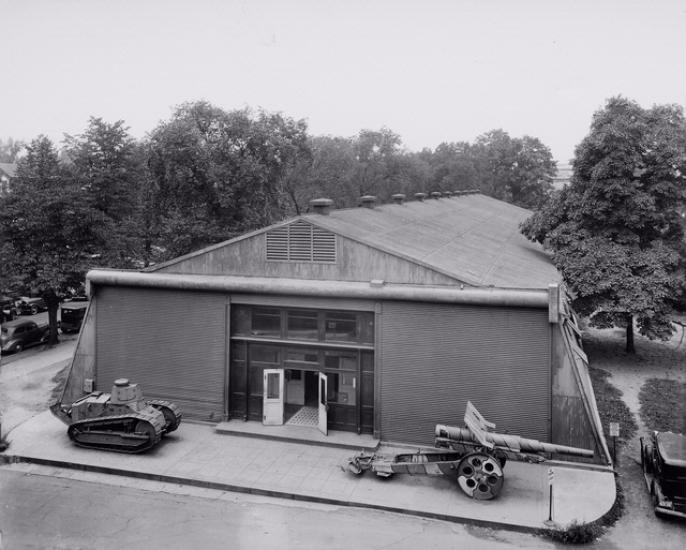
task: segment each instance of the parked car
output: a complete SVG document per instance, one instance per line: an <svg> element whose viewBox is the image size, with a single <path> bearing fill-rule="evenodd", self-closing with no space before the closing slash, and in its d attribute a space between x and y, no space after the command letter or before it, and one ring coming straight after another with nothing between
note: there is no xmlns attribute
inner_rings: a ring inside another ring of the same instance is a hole
<svg viewBox="0 0 686 550"><path fill-rule="evenodd" d="M61 318L60 327L63 333L78 332L80 329L88 306L88 302L75 299L74 300L61 304Z"/></svg>
<svg viewBox="0 0 686 550"><path fill-rule="evenodd" d="M34 315L42 311L47 311L47 306L42 298L38 298L22 297L20 300L20 304L19 308L22 315Z"/></svg>
<svg viewBox="0 0 686 550"><path fill-rule="evenodd" d="M13 320L20 314L15 304L14 299L6 296L0 296L0 322L4 322Z"/></svg>
<svg viewBox="0 0 686 550"><path fill-rule="evenodd" d="M0 348L3 353L14 352L18 352L32 345L38 344L47 341L49 334L49 325L46 323L38 325L35 321L19 319L3 324L0 330Z"/></svg>
<svg viewBox="0 0 686 550"><path fill-rule="evenodd" d="M655 514L659 516L679 517L686 520L686 436L676 433L654 431L647 442L640 438L641 446L641 460L644 477L653 502Z"/></svg>

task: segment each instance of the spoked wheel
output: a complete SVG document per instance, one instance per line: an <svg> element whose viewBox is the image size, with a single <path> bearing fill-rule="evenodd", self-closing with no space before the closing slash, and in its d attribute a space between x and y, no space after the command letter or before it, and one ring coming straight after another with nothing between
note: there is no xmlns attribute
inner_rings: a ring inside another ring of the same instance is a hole
<svg viewBox="0 0 686 550"><path fill-rule="evenodd" d="M497 459L487 454L477 452L466 455L460 462L458 466L457 479L459 485L463 492L472 498L479 500L489 500L497 497L502 487L504 480L503 471Z"/></svg>

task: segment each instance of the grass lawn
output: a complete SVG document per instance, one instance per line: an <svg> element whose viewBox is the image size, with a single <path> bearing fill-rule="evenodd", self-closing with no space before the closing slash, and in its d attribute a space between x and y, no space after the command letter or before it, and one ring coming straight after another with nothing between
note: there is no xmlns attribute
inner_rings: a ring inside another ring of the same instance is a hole
<svg viewBox="0 0 686 550"><path fill-rule="evenodd" d="M670 431L680 433L686 433L686 384L672 379L649 378L641 388L639 395L641 419L648 429L660 431Z"/></svg>

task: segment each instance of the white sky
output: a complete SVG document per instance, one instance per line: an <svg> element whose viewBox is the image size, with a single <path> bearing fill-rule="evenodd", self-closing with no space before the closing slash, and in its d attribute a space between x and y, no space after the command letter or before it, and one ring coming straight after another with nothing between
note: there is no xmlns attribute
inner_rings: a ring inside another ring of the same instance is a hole
<svg viewBox="0 0 686 550"><path fill-rule="evenodd" d="M391 0L385 1L329 0L0 0L2 59L0 74L0 137L30 140L42 132L59 143L63 133L83 133L89 116L99 116L109 122L124 119L133 135L140 138L170 116L174 105L203 98L227 110L249 106L308 120L310 133L352 136L363 128L376 129L385 126L399 134L408 150L434 147L443 141L471 141L485 131L500 127L514 137L527 134L540 138L561 162L567 162L590 126L591 116L612 95L623 94L647 107L656 103L686 103L686 0L509 0Z"/></svg>

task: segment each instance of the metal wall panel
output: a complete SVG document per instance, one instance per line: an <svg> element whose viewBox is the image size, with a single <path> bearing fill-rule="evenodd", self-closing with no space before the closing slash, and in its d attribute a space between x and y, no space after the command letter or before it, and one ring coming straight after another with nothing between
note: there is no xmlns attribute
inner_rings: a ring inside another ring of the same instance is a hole
<svg viewBox="0 0 686 550"><path fill-rule="evenodd" d="M219 294L105 286L97 288L96 337L96 389L109 392L115 378L128 378L131 382L140 384L146 398L168 399L179 405L185 418L208 421L221 421L224 408L224 399L226 348L226 296Z"/></svg>
<svg viewBox="0 0 686 550"><path fill-rule="evenodd" d="M470 399L488 421L495 422L497 431L548 441L550 436L551 362L550 331L546 309L465 306L399 302L385 302L379 317L382 381L378 401L380 406L381 436L384 440L432 445L435 423L462 425L466 402Z"/></svg>

